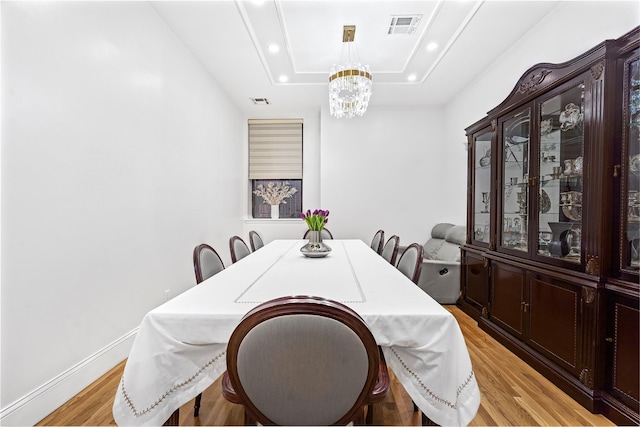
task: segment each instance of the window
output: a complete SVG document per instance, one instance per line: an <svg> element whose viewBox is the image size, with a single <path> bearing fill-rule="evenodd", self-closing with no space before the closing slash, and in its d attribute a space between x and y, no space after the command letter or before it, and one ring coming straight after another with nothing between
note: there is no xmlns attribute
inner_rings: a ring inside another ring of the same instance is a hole
<svg viewBox="0 0 640 427"><path fill-rule="evenodd" d="M253 218L268 218L272 217L271 203L278 205L278 218L299 218L302 210L302 119L291 120L249 120L249 175L251 194L251 210Z"/></svg>

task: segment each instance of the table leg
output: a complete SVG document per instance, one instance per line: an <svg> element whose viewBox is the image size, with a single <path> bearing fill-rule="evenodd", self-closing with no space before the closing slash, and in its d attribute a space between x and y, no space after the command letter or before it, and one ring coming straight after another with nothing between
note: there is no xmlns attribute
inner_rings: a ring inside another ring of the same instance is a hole
<svg viewBox="0 0 640 427"><path fill-rule="evenodd" d="M172 414L165 422L163 425L166 426L179 426L179 408L172 413Z"/></svg>

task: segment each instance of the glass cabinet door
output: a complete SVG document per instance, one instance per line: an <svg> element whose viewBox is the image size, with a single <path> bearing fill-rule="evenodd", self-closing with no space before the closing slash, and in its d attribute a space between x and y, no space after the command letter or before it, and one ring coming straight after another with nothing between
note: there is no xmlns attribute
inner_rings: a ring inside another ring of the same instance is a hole
<svg viewBox="0 0 640 427"><path fill-rule="evenodd" d="M492 134L490 130L484 130L473 136L473 155L474 159L473 180L474 195L473 196L473 239L478 242L486 243L490 243L490 226L491 196L490 192L491 182L491 156L492 158L491 146Z"/></svg>
<svg viewBox="0 0 640 427"><path fill-rule="evenodd" d="M501 224L496 225L502 227L500 245L505 248L526 252L528 251L528 189L529 167L530 127L530 109L528 108L507 119L500 122L502 155L502 187Z"/></svg>
<svg viewBox="0 0 640 427"><path fill-rule="evenodd" d="M624 245L622 249L624 270L638 271L640 264L640 59L636 58L629 63L625 71L626 89L625 100L629 103L626 109L624 140L623 161L627 162L625 181L626 195L623 199L622 203L625 208L623 218Z"/></svg>
<svg viewBox="0 0 640 427"><path fill-rule="evenodd" d="M582 199L583 191L583 153L584 145L583 130L584 108L584 84L581 83L541 103L539 122L539 175L540 181L538 197L539 202L538 217L538 241L537 254L577 263L581 262Z"/></svg>

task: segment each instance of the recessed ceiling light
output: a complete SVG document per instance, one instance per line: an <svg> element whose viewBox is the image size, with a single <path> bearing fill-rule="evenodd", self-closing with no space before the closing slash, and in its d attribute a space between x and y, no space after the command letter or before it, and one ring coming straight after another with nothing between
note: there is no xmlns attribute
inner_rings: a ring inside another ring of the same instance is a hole
<svg viewBox="0 0 640 427"><path fill-rule="evenodd" d="M417 78L416 74L412 74L407 77L408 82L409 81L415 81Z"/></svg>
<svg viewBox="0 0 640 427"><path fill-rule="evenodd" d="M282 83L284 83L288 81L288 77L286 75L282 75L279 77L279 81Z"/></svg>
<svg viewBox="0 0 640 427"><path fill-rule="evenodd" d="M264 4L264 0L252 0L252 3L258 6L260 6Z"/></svg>
<svg viewBox="0 0 640 427"><path fill-rule="evenodd" d="M432 51L438 48L438 43L434 42L429 42L431 43L427 44L426 48L428 51Z"/></svg>
<svg viewBox="0 0 640 427"><path fill-rule="evenodd" d="M277 44L270 44L268 47L269 52L274 53L278 53L280 48L279 47Z"/></svg>

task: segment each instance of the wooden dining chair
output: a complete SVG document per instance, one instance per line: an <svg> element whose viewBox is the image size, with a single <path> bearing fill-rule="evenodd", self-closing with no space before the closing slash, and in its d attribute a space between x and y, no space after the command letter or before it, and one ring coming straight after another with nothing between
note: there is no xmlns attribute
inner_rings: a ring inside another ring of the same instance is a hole
<svg viewBox="0 0 640 427"><path fill-rule="evenodd" d="M395 264L399 247L400 239L398 235L393 235L388 239L381 252L381 256L390 263L395 266Z"/></svg>
<svg viewBox="0 0 640 427"><path fill-rule="evenodd" d="M193 262L196 279L196 283L198 284L221 271L225 268L223 261L215 249L206 244L200 244L194 248L193 255Z"/></svg>
<svg viewBox="0 0 640 427"><path fill-rule="evenodd" d="M384 231L380 229L375 234L372 240L370 245L371 247L376 253L381 254L382 252L383 247L384 243Z"/></svg>
<svg viewBox="0 0 640 427"><path fill-rule="evenodd" d="M417 243L413 243L407 247L398 260L397 268L406 276L415 283L417 284L420 276L423 259L423 246Z"/></svg>
<svg viewBox="0 0 640 427"><path fill-rule="evenodd" d="M222 377L222 395L231 402L243 404L245 412L245 424L280 425L325 425L353 423L361 424L371 416L365 416L365 408L384 399L389 390L388 370L374 338L366 324L358 314L346 306L335 301L313 296L288 296L265 302L247 313L232 334L227 347L227 371Z"/></svg>
<svg viewBox="0 0 640 427"><path fill-rule="evenodd" d="M250 254L251 252L249 248L241 237L237 236L232 236L229 241L230 252L232 263L236 263L236 262Z"/></svg>
<svg viewBox="0 0 640 427"><path fill-rule="evenodd" d="M225 268L224 264L218 253L210 246L206 244L200 244L194 248L193 255L193 263L196 280L196 284L198 284L221 271ZM194 410L194 417L198 417L201 404L202 393L195 397Z"/></svg>
<svg viewBox="0 0 640 427"><path fill-rule="evenodd" d="M321 236L323 240L328 240L333 239L333 236L331 232L326 227L321 230ZM309 234L311 230L307 229L307 230L304 234L303 239L308 239Z"/></svg>
<svg viewBox="0 0 640 427"><path fill-rule="evenodd" d="M252 252L254 252L264 246L263 240L257 232L253 230L252 229L249 233L249 238Z"/></svg>

